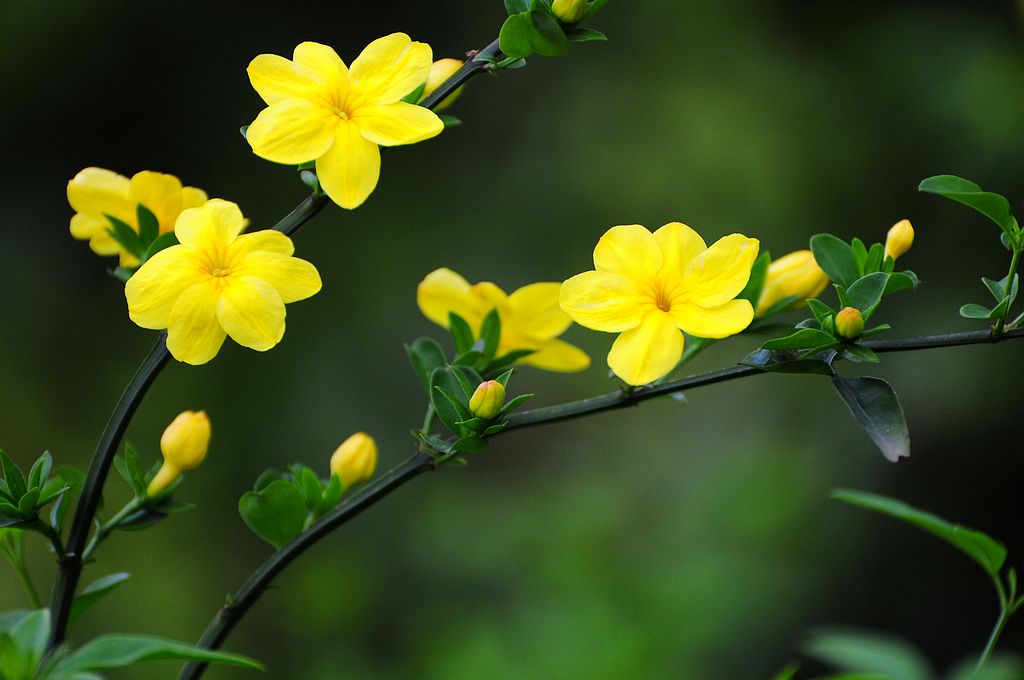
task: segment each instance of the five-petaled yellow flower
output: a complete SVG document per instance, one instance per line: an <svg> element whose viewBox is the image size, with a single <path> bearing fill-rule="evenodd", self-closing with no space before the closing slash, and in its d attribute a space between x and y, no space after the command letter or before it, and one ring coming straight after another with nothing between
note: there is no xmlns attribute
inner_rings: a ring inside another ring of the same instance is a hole
<svg viewBox="0 0 1024 680"><path fill-rule="evenodd" d="M111 216L138 230L137 217L137 205L143 205L154 214L158 221L160 234L172 231L177 218L183 210L203 205L208 200L205 191L192 187L184 187L178 178L168 174L149 171L139 172L130 179L112 171L95 167L82 169L68 184L67 197L76 214L71 219L70 230L73 237L80 240L88 240L92 250L99 255L119 255L122 266L134 266L138 262L110 234L111 225L106 216Z"/></svg>
<svg viewBox="0 0 1024 680"><path fill-rule="evenodd" d="M558 299L560 284L544 282L527 285L508 295L494 283L484 282L471 285L460 275L447 268L441 268L428 275L418 286L417 302L423 314L432 321L447 328L449 324L449 314L453 312L467 322L478 336L484 319L493 310L497 309L501 325L501 336L497 357L514 350L529 349L536 350L522 359L522 363L553 371L579 371L589 367L589 358L582 350L558 338L573 322L559 307Z"/></svg>
<svg viewBox="0 0 1024 680"><path fill-rule="evenodd" d="M560 301L563 309L579 324L598 331L621 333L614 343L608 356L608 364L617 375L630 385L647 384L669 373L680 360L685 345L682 331L703 338L723 338L740 332L752 322L753 308L747 300L733 300L746 285L759 248L759 241L739 234L726 236L709 247L693 229L675 221L652 233L641 225L615 226L602 236L594 251L595 271L589 271L570 278L562 285Z"/></svg>
<svg viewBox="0 0 1024 680"><path fill-rule="evenodd" d="M439 116L423 107L400 101L426 81L432 64L432 49L426 44L412 41L405 33L397 33L375 40L348 67L331 47L309 41L296 46L292 60L269 54L258 55L248 66L249 81L268 105L249 127L246 136L256 155L283 164L299 164L315 160L317 176L325 193L340 206L351 209L363 203L377 185L380 169L379 145L390 146L416 143L438 135L444 128Z"/></svg>
<svg viewBox="0 0 1024 680"><path fill-rule="evenodd" d="M167 347L176 360L195 365L206 363L217 354L227 335L241 345L260 351L268 350L280 342L285 331L285 304L308 298L321 290L319 273L309 262L293 257L294 247L291 240L279 231L267 230L240 235L246 223L237 204L213 198L202 207L183 211L175 226L175 233L180 243L154 254L127 282L125 291L131 319L141 327L155 330L168 329Z"/></svg>

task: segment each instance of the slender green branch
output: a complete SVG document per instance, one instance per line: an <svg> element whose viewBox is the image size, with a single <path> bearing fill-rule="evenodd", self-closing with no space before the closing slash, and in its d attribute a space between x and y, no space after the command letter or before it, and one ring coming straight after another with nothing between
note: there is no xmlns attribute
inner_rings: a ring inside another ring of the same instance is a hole
<svg viewBox="0 0 1024 680"><path fill-rule="evenodd" d="M41 602L37 591L24 562L24 557L20 541L13 544L11 550L5 554L9 563L14 570L22 586L30 605L33 610L41 608Z"/></svg>
<svg viewBox="0 0 1024 680"><path fill-rule="evenodd" d="M1009 618L1009 612L1005 605L1001 607L999 616L990 634L985 647L981 655L975 668L975 673L980 672L990 657L1004 629Z"/></svg>
<svg viewBox="0 0 1024 680"><path fill-rule="evenodd" d="M158 340L129 383L109 420L97 446L72 522L66 549L63 557L60 561L50 605L52 625L48 650L63 642L76 589L82 570L85 548L102 493L103 486L115 454L130 421L148 389L171 356L166 348L165 334L161 333Z"/></svg>
<svg viewBox="0 0 1024 680"><path fill-rule="evenodd" d="M116 530L127 517L141 508L145 499L137 497L131 500L106 522L95 531L83 552L83 559L88 560L100 543L108 537L112 532Z"/></svg>
<svg viewBox="0 0 1024 680"><path fill-rule="evenodd" d="M1004 286L1004 298L1008 296L1012 288L1013 280L1015 274L1020 260L1021 251L1014 244L1013 252L1009 269ZM1003 330L1006 319L1009 315L1010 311L1010 306L1008 303L1006 308L996 323L993 332L999 335Z"/></svg>
<svg viewBox="0 0 1024 680"><path fill-rule="evenodd" d="M276 576L294 560L324 537L349 520L353 518L408 481L424 472L435 469L435 462L431 456L422 452L418 452L324 516L305 531L270 557L224 605L208 626L197 646L206 649L217 649L245 614L264 592ZM201 677L206 668L206 663L190 663L184 667L179 675L179 680L192 680Z"/></svg>

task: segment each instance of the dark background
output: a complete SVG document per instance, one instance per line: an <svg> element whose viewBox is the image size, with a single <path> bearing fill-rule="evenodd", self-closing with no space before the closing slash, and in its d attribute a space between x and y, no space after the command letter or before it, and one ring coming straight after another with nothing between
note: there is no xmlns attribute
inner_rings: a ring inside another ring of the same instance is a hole
<svg viewBox="0 0 1024 680"><path fill-rule="evenodd" d="M588 268L595 239L613 224L685 221L711 240L736 230L756 237L776 255L801 247L820 230L877 241L901 217L913 219L918 240L903 261L925 282L918 293L895 296L881 314L901 336L977 328L956 315L961 303L986 300L979 276L1002 277L1007 263L995 226L964 208L915 191L919 179L942 172L961 174L1019 201L1024 195L1024 65L1021 6L1010 2L800 2L615 0L594 21L611 42L578 46L570 59L533 59L525 70L475 80L452 112L466 122L436 140L385 154L382 181L367 205L350 214L332 206L298 234L298 254L315 262L326 284L319 296L291 307L283 344L264 356L230 344L206 367L169 366L134 420L127 438L154 461L162 428L183 408L206 408L215 422L212 454L179 493L200 507L144 534L116 534L85 578L128 569L135 577L81 621L73 636L79 642L103 631L144 632L193 641L227 594L270 553L237 517L236 501L263 469L300 460L324 471L334 446L354 430L369 430L380 442L382 470L406 457L424 404L401 343L437 330L418 314L413 291L422 276L442 264L511 289L536 280L560 280ZM838 485L891 494L1001 537L1021 565L1021 345L1006 344L887 356L871 371L896 385L908 415L915 455L896 466L879 456L825 381L812 376L770 376L693 391L687 405L669 402L504 436L465 470L446 470L417 480L309 552L281 578L230 639L228 648L260 658L273 678L764 678L795 656L809 628L848 623L915 641L941 669L981 647L997 612L992 589L976 565L920 532L829 500ZM0 0L0 209L4 236L0 254L0 445L24 465L49 448L60 462L85 465L114 401L155 338L128 321L121 285L104 273L107 264L67 233L66 182L82 167L165 171L240 205L256 226L270 226L306 194L292 170L257 159L237 133L263 106L247 82L245 66L259 52L286 54L303 39L330 43L349 62L370 39L401 29L449 57L491 41L504 17L502 3L152 3ZM603 360L613 336L572 328L567 337L592 353L593 368L567 377L523 369L515 383L546 405L608 391ZM694 372L734 363L758 341L743 337L711 349L689 367ZM0 609L25 606L9 571L0 590ZM111 677L171 677L174 665L161 664ZM1022 651L1024 623L1008 628L1003 649ZM32 541L39 583L50 582L44 552ZM252 673L214 668L208 678L256 678ZM120 503L126 490L113 479L107 502Z"/></svg>

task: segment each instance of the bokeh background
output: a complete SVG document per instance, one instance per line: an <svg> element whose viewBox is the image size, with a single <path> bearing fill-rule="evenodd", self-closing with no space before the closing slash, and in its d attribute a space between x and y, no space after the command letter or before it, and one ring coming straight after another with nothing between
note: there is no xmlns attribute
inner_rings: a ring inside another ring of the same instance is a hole
<svg viewBox="0 0 1024 680"><path fill-rule="evenodd" d="M236 501L263 469L301 460L324 471L333 448L352 431L369 430L380 442L384 469L408 456L424 401L401 345L422 334L442 335L417 313L414 286L441 265L509 288L584 271L598 236L613 224L686 221L711 240L736 230L755 236L776 255L801 247L818 231L878 240L897 219L911 217L919 237L905 261L925 282L919 292L892 297L883 314L901 336L978 327L956 315L961 303L985 299L979 276L1002 277L1007 261L995 227L969 210L914 190L922 177L953 171L1015 198L1024 197L1022 8L1014 2L616 0L593 21L611 42L578 46L570 58L532 60L524 70L476 79L452 112L466 123L431 142L386 154L380 187L355 213L329 207L297 235L298 254L316 262L326 283L322 294L290 308L285 342L265 356L228 344L214 362L197 369L175 364L163 372L127 435L153 461L161 428L182 408L206 408L216 424L212 454L179 493L199 507L145 533L115 535L85 578L127 569L134 578L82 620L73 637L80 641L104 631L138 631L193 641L219 605L271 551L240 523ZM773 376L705 388L672 402L509 434L465 468L421 477L316 547L281 577L231 638L227 647L265 660L271 678L765 678L797 655L808 630L829 623L897 633L919 645L941 669L981 647L997 612L990 586L972 563L929 536L828 499L839 485L891 494L1001 537L1022 565L1021 345L1007 343L887 357L869 372L890 379L902 397L912 431L913 458L892 466L877 453L824 380L811 376ZM249 59L262 52L286 54L303 39L332 44L349 61L372 38L400 29L449 57L490 42L504 17L502 2L249 3L0 1L0 211L4 239L0 254L0 445L24 465L49 448L60 462L84 465L117 396L154 339L128 321L121 287L97 257L67 233L66 181L85 166L170 172L216 196L238 201L256 225L269 226L306 195L293 170L257 159L236 131L262 109L244 74ZM567 335L595 358L585 374L555 375L524 369L515 381L546 405L610 390L602 360L613 337L576 328ZM693 372L735 363L758 340L743 338L715 346L691 365ZM9 570L0 577L0 609L25 606ZM172 677L174 664L112 674L115 678ZM34 542L30 552L40 584L50 583L45 554ZM1024 650L1024 622L1006 632L1004 650ZM259 676L215 667L206 677L224 680ZM107 502L121 502L126 489L113 477Z"/></svg>

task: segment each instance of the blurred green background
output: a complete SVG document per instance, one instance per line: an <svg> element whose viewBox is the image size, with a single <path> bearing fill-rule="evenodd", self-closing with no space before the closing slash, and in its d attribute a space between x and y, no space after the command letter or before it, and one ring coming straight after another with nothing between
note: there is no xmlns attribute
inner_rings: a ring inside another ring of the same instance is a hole
<svg viewBox="0 0 1024 680"><path fill-rule="evenodd" d="M979 276L1002 277L1007 262L995 227L967 209L914 190L924 176L952 171L1015 198L1024 197L1024 66L1021 8L1014 2L801 2L616 0L593 21L611 42L580 45L569 59L533 59L525 70L476 79L452 112L466 123L430 142L386 154L379 189L358 212L329 208L297 235L298 254L317 263L326 285L320 295L290 308L283 344L264 356L229 344L209 366L169 366L141 408L127 438L154 461L160 431L180 409L205 408L215 421L213 452L178 494L200 506L145 533L115 535L84 579L126 569L134 578L80 622L75 641L106 631L145 632L194 641L223 600L270 552L240 523L235 504L262 469L301 460L324 471L333 448L353 430L371 431L381 445L383 470L408 456L424 401L401 343L439 331L417 313L414 286L442 264L510 289L587 270L595 240L613 224L685 221L711 240L736 230L756 237L776 255L801 247L820 230L879 241L898 218L910 217L919 237L905 261L925 282L919 292L894 297L881 314L903 335L977 328L956 315L960 304L985 299ZM771 376L695 390L686 405L671 402L510 434L463 468L420 478L313 549L281 577L226 645L265 661L271 678L765 678L795 656L808 628L837 622L897 633L919 644L941 668L981 647L997 612L983 573L948 547L911 529L828 500L830 489L843 485L891 494L999 536L1022 564L1021 344L887 355L871 372L890 379L902 397L912 431L913 458L894 466L877 453L825 381L812 376ZM329 43L348 61L374 37L401 29L449 57L490 42L505 16L501 1L451 3L151 3L0 1L0 201L5 245L0 250L0 445L24 465L49 448L61 463L85 465L114 401L155 338L128 321L121 286L67 229L66 182L84 166L168 172L240 205L257 226L269 226L306 195L293 170L257 159L237 131L263 107L246 80L245 66L259 52L286 54L303 39ZM546 405L610 390L603 359L613 336L574 328L567 337L590 351L595 365L583 374L557 375L524 369L515 382ZM758 340L744 337L709 350L689 368L694 372L734 363ZM11 572L3 571L0 610L25 606ZM173 677L173 663L111 677ZM30 553L41 585L52 575L36 541ZM1024 622L1006 632L1004 650L1024 649ZM209 679L252 678L252 673L214 668ZM113 478L107 502L121 502L126 490Z"/></svg>

